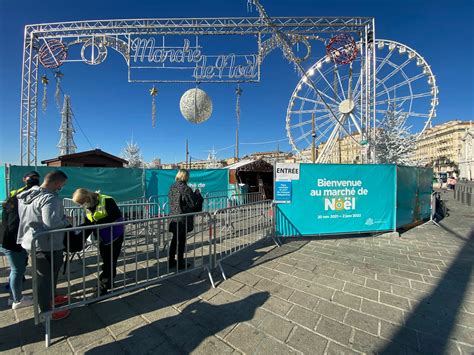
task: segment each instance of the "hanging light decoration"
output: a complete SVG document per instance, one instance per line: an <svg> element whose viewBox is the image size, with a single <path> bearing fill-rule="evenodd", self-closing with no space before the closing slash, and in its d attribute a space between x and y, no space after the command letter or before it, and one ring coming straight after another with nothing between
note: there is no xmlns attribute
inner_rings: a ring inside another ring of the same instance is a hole
<svg viewBox="0 0 474 355"><path fill-rule="evenodd" d="M240 98L243 91L240 87L240 85L237 85L237 87L235 91L236 97L236 114L237 126L241 125L240 124Z"/></svg>
<svg viewBox="0 0 474 355"><path fill-rule="evenodd" d="M206 92L196 87L185 92L182 96L180 100L180 110L185 119L193 123L201 123L209 119L212 113L212 101Z"/></svg>
<svg viewBox="0 0 474 355"><path fill-rule="evenodd" d="M66 45L59 40L55 39L51 39L46 41L40 48L38 52L38 58L40 63L46 68L55 69L61 66L68 57L68 49Z"/></svg>
<svg viewBox="0 0 474 355"><path fill-rule="evenodd" d="M47 76L45 75L43 75L41 79L41 81L43 85L43 90L42 105L42 109L43 113L45 113L47 109L47 85L49 84L49 80Z"/></svg>
<svg viewBox="0 0 474 355"><path fill-rule="evenodd" d="M331 38L326 48L326 53L328 57L332 59L335 63L340 64L349 64L357 57L358 49L354 39L348 34L343 33L335 36Z"/></svg>
<svg viewBox="0 0 474 355"><path fill-rule="evenodd" d="M149 91L152 98L152 127L154 128L156 125L156 97L158 93L158 89L153 86Z"/></svg>
<svg viewBox="0 0 474 355"><path fill-rule="evenodd" d="M64 75L61 71L57 70L54 74L56 81L55 100L58 110L61 110L61 87L60 89L61 80Z"/></svg>

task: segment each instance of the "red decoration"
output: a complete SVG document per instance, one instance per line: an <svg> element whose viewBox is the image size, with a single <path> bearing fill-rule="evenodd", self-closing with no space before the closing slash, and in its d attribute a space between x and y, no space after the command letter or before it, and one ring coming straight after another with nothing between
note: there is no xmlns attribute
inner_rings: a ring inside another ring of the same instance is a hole
<svg viewBox="0 0 474 355"><path fill-rule="evenodd" d="M339 34L331 39L326 47L326 51L327 55L333 59L337 64L348 64L352 62L356 58L358 51L356 43L350 35L346 34Z"/></svg>
<svg viewBox="0 0 474 355"><path fill-rule="evenodd" d="M55 39L51 39L46 41L41 47L39 51L39 60L42 65L47 68L52 68L54 69L60 67L67 58L67 47L60 41Z"/></svg>

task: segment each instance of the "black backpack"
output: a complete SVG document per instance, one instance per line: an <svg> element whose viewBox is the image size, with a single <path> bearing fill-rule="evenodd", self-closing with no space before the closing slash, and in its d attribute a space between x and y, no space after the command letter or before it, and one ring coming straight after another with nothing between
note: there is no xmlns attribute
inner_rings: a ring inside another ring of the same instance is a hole
<svg viewBox="0 0 474 355"><path fill-rule="evenodd" d="M21 245L17 244L17 237L19 225L18 201L15 195L3 203L2 208L2 218L0 228L0 246L8 250L15 251L23 251Z"/></svg>

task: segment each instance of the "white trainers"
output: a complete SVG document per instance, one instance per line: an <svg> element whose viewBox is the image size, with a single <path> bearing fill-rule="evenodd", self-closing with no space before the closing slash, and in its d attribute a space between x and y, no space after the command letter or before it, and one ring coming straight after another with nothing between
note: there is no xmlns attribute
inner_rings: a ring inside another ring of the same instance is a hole
<svg viewBox="0 0 474 355"><path fill-rule="evenodd" d="M33 298L29 296L23 296L23 298L18 302L13 302L12 307L12 309L18 309L28 307L33 305Z"/></svg>

